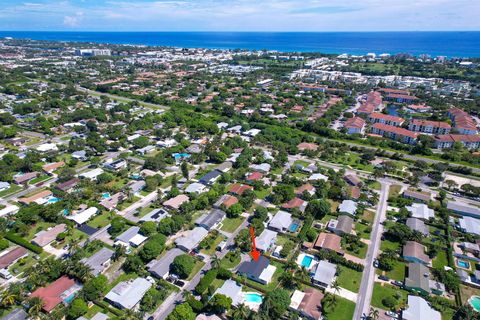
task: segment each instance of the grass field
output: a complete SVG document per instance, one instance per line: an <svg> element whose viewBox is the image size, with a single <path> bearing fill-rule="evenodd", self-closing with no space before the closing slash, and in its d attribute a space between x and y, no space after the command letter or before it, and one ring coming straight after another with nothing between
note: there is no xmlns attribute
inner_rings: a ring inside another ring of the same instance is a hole
<svg viewBox="0 0 480 320"><path fill-rule="evenodd" d="M352 319L353 317L354 312L355 308L355 303L343 298L337 296L336 298L337 300L337 304L332 308L328 306L324 309L322 313L327 317L328 317L328 320L339 320Z"/></svg>
<svg viewBox="0 0 480 320"><path fill-rule="evenodd" d="M432 263L434 268L444 269L444 266L448 266L448 263L447 254L445 251L441 250L439 250L436 257L433 259Z"/></svg>
<svg viewBox="0 0 480 320"><path fill-rule="evenodd" d="M405 277L406 267L405 263L398 261L397 262L394 267L392 271L386 272L386 276L392 279L400 281L403 281Z"/></svg>
<svg viewBox="0 0 480 320"><path fill-rule="evenodd" d="M187 281L190 281L202 268L205 264L205 262L198 260L195 263L195 265L192 271L187 279Z"/></svg>
<svg viewBox="0 0 480 320"><path fill-rule="evenodd" d="M231 233L235 231L243 222L245 219L246 218L239 216L241 217L233 218L226 218L222 223L222 225L221 230L226 232Z"/></svg>
<svg viewBox="0 0 480 320"><path fill-rule="evenodd" d="M0 197L3 197L20 191L21 189L22 191L22 187L18 185L14 184L10 184L10 188L0 192Z"/></svg>
<svg viewBox="0 0 480 320"><path fill-rule="evenodd" d="M383 287L380 283L375 283L371 302L372 306L386 310L389 310L389 308L383 304L382 300L387 297L394 297L394 298L398 296L397 303L396 307L407 304L406 303L408 292L384 283Z"/></svg>
<svg viewBox="0 0 480 320"><path fill-rule="evenodd" d="M402 187L399 185L392 185L391 187L390 185L389 192L389 199L390 197L394 197L398 196Z"/></svg>
<svg viewBox="0 0 480 320"><path fill-rule="evenodd" d="M388 240L383 240L382 242L381 240L381 245L380 249L383 251L387 249L396 250L397 250L400 248L401 244L397 242L393 242Z"/></svg>
<svg viewBox="0 0 480 320"><path fill-rule="evenodd" d="M340 274L337 279L339 286L353 292L358 292L359 290L361 281L362 273L346 267L340 265L338 266L339 268Z"/></svg>

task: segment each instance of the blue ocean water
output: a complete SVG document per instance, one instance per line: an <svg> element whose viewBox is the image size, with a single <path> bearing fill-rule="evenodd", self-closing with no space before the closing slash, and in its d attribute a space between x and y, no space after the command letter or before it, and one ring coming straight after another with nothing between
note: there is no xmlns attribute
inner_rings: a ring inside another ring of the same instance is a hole
<svg viewBox="0 0 480 320"><path fill-rule="evenodd" d="M442 55L450 57L480 57L480 32L64 32L0 31L0 37L26 38L40 40L92 42L97 43L152 45L192 48L243 49L264 49L291 52L309 52L363 54L371 52L379 54L384 53L408 53L413 55L428 54L433 56Z"/></svg>

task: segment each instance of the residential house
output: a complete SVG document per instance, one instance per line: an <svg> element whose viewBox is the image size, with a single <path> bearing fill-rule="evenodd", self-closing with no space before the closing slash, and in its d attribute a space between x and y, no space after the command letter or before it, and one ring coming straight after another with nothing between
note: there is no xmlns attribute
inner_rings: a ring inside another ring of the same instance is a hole
<svg viewBox="0 0 480 320"><path fill-rule="evenodd" d="M414 202L427 203L431 200L431 194L427 192L421 192L410 189L408 189L403 192L403 197L405 198L414 200Z"/></svg>
<svg viewBox="0 0 480 320"><path fill-rule="evenodd" d="M41 247L44 247L48 245L56 239L57 235L61 233L66 231L67 229L65 224L60 224L46 230L42 230L36 233L35 237L31 240L32 243Z"/></svg>
<svg viewBox="0 0 480 320"><path fill-rule="evenodd" d="M221 172L221 173L225 173L231 170L233 166L232 162L228 161L227 161L220 164L216 167L215 166L215 170Z"/></svg>
<svg viewBox="0 0 480 320"><path fill-rule="evenodd" d="M81 151L76 151L71 154L72 159L74 159L80 161L87 161L88 159L88 158L87 154L85 150L79 150Z"/></svg>
<svg viewBox="0 0 480 320"><path fill-rule="evenodd" d="M314 288L306 287L303 292L298 290L295 290L291 297L289 308L299 313L303 317L309 320L319 320L323 319L321 309L322 311L322 304L321 304L324 294L320 291Z"/></svg>
<svg viewBox="0 0 480 320"><path fill-rule="evenodd" d="M219 209L223 208L227 209L231 207L233 205L237 203L238 203L238 199L234 196L226 194L226 195L221 196L214 204L213 207Z"/></svg>
<svg viewBox="0 0 480 320"><path fill-rule="evenodd" d="M19 210L19 207L15 205L11 205L7 203L4 208L0 209L0 217L8 216L16 214Z"/></svg>
<svg viewBox="0 0 480 320"><path fill-rule="evenodd" d="M65 165L65 162L61 161L59 162L51 163L43 165L42 168L43 171L48 174L51 174L56 170Z"/></svg>
<svg viewBox="0 0 480 320"><path fill-rule="evenodd" d="M313 196L315 194L316 190L314 186L309 183L307 183L295 189L294 191L297 196L301 196L306 192L311 196Z"/></svg>
<svg viewBox="0 0 480 320"><path fill-rule="evenodd" d="M189 252L195 249L204 238L208 235L208 231L205 228L201 227L196 227L193 229L188 231L183 235L175 240L175 242L176 246L186 252Z"/></svg>
<svg viewBox="0 0 480 320"><path fill-rule="evenodd" d="M409 124L408 129L411 131L420 132L428 134L438 134L440 135L449 134L451 128L450 124L446 122L436 121L432 121L420 119L412 119Z"/></svg>
<svg viewBox="0 0 480 320"><path fill-rule="evenodd" d="M60 190L64 192L70 192L77 186L80 181L80 179L78 178L73 178L69 180L58 184L55 187Z"/></svg>
<svg viewBox="0 0 480 320"><path fill-rule="evenodd" d="M410 213L410 217L425 220L433 219L434 217L434 210L429 208L426 204L422 203L414 203L410 206L406 206L406 208Z"/></svg>
<svg viewBox="0 0 480 320"><path fill-rule="evenodd" d="M240 196L247 190L252 190L253 192L253 187L248 185L235 183L235 184L230 185L228 191L229 189L229 192Z"/></svg>
<svg viewBox="0 0 480 320"><path fill-rule="evenodd" d="M240 266L237 271L238 275L243 275L252 280L260 283L265 285L270 283L274 274L276 270L275 266L271 265L268 258L262 255L261 255L257 261L252 260L250 261L244 261Z"/></svg>
<svg viewBox="0 0 480 320"><path fill-rule="evenodd" d="M104 247L98 251L88 258L81 259L81 262L90 268L93 276L97 276L105 271L110 265L111 260L114 254L112 250Z"/></svg>
<svg viewBox="0 0 480 320"><path fill-rule="evenodd" d="M271 249L272 249L275 244L278 233L277 232L266 229L264 229L261 234L257 237L256 238L256 246L259 251L263 252L267 252Z"/></svg>
<svg viewBox="0 0 480 320"><path fill-rule="evenodd" d="M425 247L421 244L414 241L407 241L403 247L403 257L406 261L416 263L416 262L421 263L425 265L429 265L430 261L429 257L425 254Z"/></svg>
<svg viewBox="0 0 480 320"><path fill-rule="evenodd" d="M144 156L156 150L156 147L152 145L149 145L147 146L136 150L137 154Z"/></svg>
<svg viewBox="0 0 480 320"><path fill-rule="evenodd" d="M158 223L159 222L163 219L169 216L169 212L162 208L156 208L158 209L153 209L153 210L147 213L147 214L140 218L139 222L142 222L140 223L151 221L149 222L154 222Z"/></svg>
<svg viewBox="0 0 480 320"><path fill-rule="evenodd" d="M199 181L201 183L208 186L212 185L221 177L222 173L222 172L216 170L212 170L200 178Z"/></svg>
<svg viewBox="0 0 480 320"><path fill-rule="evenodd" d="M399 117L386 114L379 113L373 112L375 113L371 113L368 117L368 119L371 123L376 124L378 123L387 125L392 126L400 126L404 123L404 119Z"/></svg>
<svg viewBox="0 0 480 320"><path fill-rule="evenodd" d="M18 307L6 315L1 318L1 320L27 320L29 319L29 315L28 314L23 308L19 307Z"/></svg>
<svg viewBox="0 0 480 320"><path fill-rule="evenodd" d="M114 306L120 309L127 309L131 310L135 308L152 285L152 283L145 279L140 277L138 278L121 282L116 285L113 289L109 291L104 298Z"/></svg>
<svg viewBox="0 0 480 320"><path fill-rule="evenodd" d="M30 172L26 173L14 176L13 179L15 184L24 184L33 179L37 177L39 173L37 172Z"/></svg>
<svg viewBox="0 0 480 320"><path fill-rule="evenodd" d="M0 181L0 192L7 190L10 188L10 184L8 182Z"/></svg>
<svg viewBox="0 0 480 320"><path fill-rule="evenodd" d="M409 218L406 220L406 224L412 231L416 231L419 232L424 236L426 237L429 236L429 231L428 226L425 225L424 221L416 218Z"/></svg>
<svg viewBox="0 0 480 320"><path fill-rule="evenodd" d="M140 229L140 227L136 226L132 226L124 232L116 237L115 240L115 244L117 245L121 245L127 248L131 246L136 247L140 246L143 242L147 240L147 237L144 236L139 233Z"/></svg>
<svg viewBox="0 0 480 320"><path fill-rule="evenodd" d="M283 211L278 211L273 218L269 221L268 226L271 230L277 231L282 233L288 231L290 226L293 222L291 214L287 212Z"/></svg>
<svg viewBox="0 0 480 320"><path fill-rule="evenodd" d="M198 218L195 222L195 224L206 229L207 230L211 230L217 228L224 219L226 217L226 213L223 211L219 209L213 209L207 214L205 214Z"/></svg>
<svg viewBox="0 0 480 320"><path fill-rule="evenodd" d="M308 202L301 199L297 197L296 197L281 205L282 209L289 210L297 209L298 210L301 212L304 212L308 204Z"/></svg>
<svg viewBox="0 0 480 320"><path fill-rule="evenodd" d="M73 211L71 215L66 216L67 219L74 221L77 225L81 225L85 223L90 220L90 218L97 214L99 210L95 207L88 207L84 204L79 210Z"/></svg>
<svg viewBox="0 0 480 320"><path fill-rule="evenodd" d="M269 173L271 169L271 165L268 163L263 163L259 164L254 164L250 165L250 168L256 171L258 171L264 174L265 174Z"/></svg>
<svg viewBox="0 0 480 320"><path fill-rule="evenodd" d="M480 235L480 220L473 218L469 216L465 216L459 220L459 226L462 231L468 233L478 235Z"/></svg>
<svg viewBox="0 0 480 320"><path fill-rule="evenodd" d="M480 218L480 208L472 206L462 202L456 201L448 201L447 205L447 209L451 210L454 214L465 217Z"/></svg>
<svg viewBox="0 0 480 320"><path fill-rule="evenodd" d="M366 123L364 119L360 117L356 116L346 120L344 124L344 128L346 128L347 132L347 134L363 134L365 131Z"/></svg>
<svg viewBox="0 0 480 320"><path fill-rule="evenodd" d="M311 175L308 179L310 181L328 181L329 178L326 176L322 174L318 173L315 173Z"/></svg>
<svg viewBox="0 0 480 320"><path fill-rule="evenodd" d="M153 260L147 264L148 271L154 276L158 278L165 279L167 278L170 272L170 266L175 258L185 253L183 251L177 248L172 248L165 253L160 259Z"/></svg>
<svg viewBox="0 0 480 320"><path fill-rule="evenodd" d="M261 180L263 178L263 174L260 172L256 171L251 173L250 173L246 175L246 181L250 183Z"/></svg>
<svg viewBox="0 0 480 320"><path fill-rule="evenodd" d="M19 260L27 256L28 256L28 252L25 248L21 247L15 247L15 248L11 250L6 253L2 252L0 256L0 269L7 269L12 265L16 263Z"/></svg>
<svg viewBox="0 0 480 320"><path fill-rule="evenodd" d="M352 186L360 187L362 184L362 182L356 175L352 174L348 174L344 176L344 180L349 184Z"/></svg>
<svg viewBox="0 0 480 320"><path fill-rule="evenodd" d="M119 171L123 169L127 168L127 161L124 159L119 159L110 163L105 163L103 166L107 169L114 171Z"/></svg>
<svg viewBox="0 0 480 320"><path fill-rule="evenodd" d="M204 184L195 182L190 184L185 189L185 193L191 193L200 194L206 191L207 191L207 186Z"/></svg>
<svg viewBox="0 0 480 320"><path fill-rule="evenodd" d="M426 300L421 297L409 295L408 297L407 306L408 306L402 313L402 320L418 320L422 319L435 320L442 320L441 313L432 308Z"/></svg>
<svg viewBox="0 0 480 320"><path fill-rule="evenodd" d="M232 302L231 305L235 307L243 303L244 299L243 297L244 295L242 291L242 285L239 284L235 281L229 279L224 282L222 286L216 290L212 296L214 296L217 294L221 294L231 298Z"/></svg>
<svg viewBox="0 0 480 320"><path fill-rule="evenodd" d="M139 181L134 181L128 185L128 187L134 195L139 195L142 190L145 189L146 185L146 182L143 180L137 180Z"/></svg>
<svg viewBox="0 0 480 320"><path fill-rule="evenodd" d="M182 204L189 201L189 197L187 195L181 194L164 202L163 205L164 206L171 209L178 210Z"/></svg>
<svg viewBox="0 0 480 320"><path fill-rule="evenodd" d="M403 128L384 124L382 123L375 123L371 128L371 132L378 135L402 142L408 144L413 144L412 145L417 143L418 133L413 132Z"/></svg>
<svg viewBox="0 0 480 320"><path fill-rule="evenodd" d="M322 288L326 289L331 285L335 278L337 270L337 266L334 264L327 261L322 260L318 262L318 263L313 274L312 279L312 283Z"/></svg>
<svg viewBox="0 0 480 320"><path fill-rule="evenodd" d="M96 180L97 177L103 173L104 173L104 170L100 168L95 168L95 169L79 174L79 177L82 178L92 180Z"/></svg>
<svg viewBox="0 0 480 320"><path fill-rule="evenodd" d="M338 210L339 214L347 214L353 217L356 215L357 208L357 204L355 201L349 200L343 200L341 204L338 206Z"/></svg>
<svg viewBox="0 0 480 320"><path fill-rule="evenodd" d="M335 234L327 233L323 232L318 235L317 239L314 244L314 248L319 249L317 250L323 249L330 250L338 253L342 255L344 254L343 250L341 248L341 237Z"/></svg>
<svg viewBox="0 0 480 320"><path fill-rule="evenodd" d="M56 307L61 303L68 304L73 300L71 297L77 294L81 290L82 286L73 279L66 276L62 276L47 286L45 287L41 287L37 289L31 293L30 298L38 297L38 298L42 299L43 303L42 309L49 313Z"/></svg>
<svg viewBox="0 0 480 320"><path fill-rule="evenodd" d="M348 215L341 215L336 219L331 219L328 224L326 229L338 235L349 234L351 233L353 226L353 222L354 222L352 217Z"/></svg>
<svg viewBox="0 0 480 320"><path fill-rule="evenodd" d="M108 210L111 211L115 209L119 203L125 199L125 194L121 192L119 192L109 197L105 198L102 199L99 204Z"/></svg>
<svg viewBox="0 0 480 320"><path fill-rule="evenodd" d="M19 198L18 201L19 202L23 204L27 204L27 205L34 202L38 204L43 204L47 203L50 198L53 194L50 190L43 190L31 196L23 198Z"/></svg>
<svg viewBox="0 0 480 320"><path fill-rule="evenodd" d="M406 289L417 292L421 294L426 295L430 294L429 276L430 274L429 270L426 266L421 263L409 263L408 268L408 277L405 278L404 284Z"/></svg>

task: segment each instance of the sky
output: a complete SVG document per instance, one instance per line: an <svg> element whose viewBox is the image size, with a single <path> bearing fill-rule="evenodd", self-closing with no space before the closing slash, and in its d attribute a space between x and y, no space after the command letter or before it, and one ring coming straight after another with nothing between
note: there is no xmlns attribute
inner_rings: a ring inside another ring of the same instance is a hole
<svg viewBox="0 0 480 320"><path fill-rule="evenodd" d="M461 31L480 31L480 0L246 0L137 0L133 1L119 0L32 0L26 1L0 0L0 30L9 31L17 30L22 31Z"/></svg>

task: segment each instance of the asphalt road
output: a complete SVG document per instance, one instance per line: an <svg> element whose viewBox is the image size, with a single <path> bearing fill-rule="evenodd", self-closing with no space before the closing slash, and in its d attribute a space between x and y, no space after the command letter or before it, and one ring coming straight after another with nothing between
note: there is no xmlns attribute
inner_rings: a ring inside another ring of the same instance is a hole
<svg viewBox="0 0 480 320"><path fill-rule="evenodd" d="M390 183L384 180L380 180L381 186L379 203L378 204L372 232L371 243L368 248L368 250L360 288L353 318L355 320L359 320L363 319L364 315L368 315L370 307L375 275L375 269L373 266L373 262L377 255L380 247L381 235L383 232L383 225L381 224L386 218L387 203Z"/></svg>

